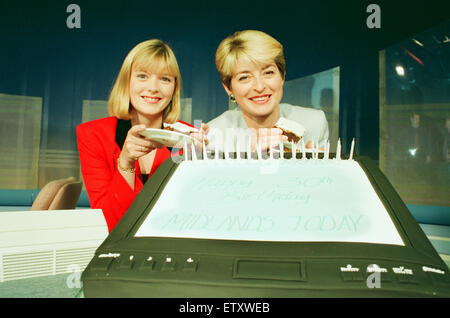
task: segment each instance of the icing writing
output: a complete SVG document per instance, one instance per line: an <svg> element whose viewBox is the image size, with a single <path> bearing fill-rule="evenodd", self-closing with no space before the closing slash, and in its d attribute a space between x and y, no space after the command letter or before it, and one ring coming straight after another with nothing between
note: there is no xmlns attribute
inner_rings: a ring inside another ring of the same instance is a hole
<svg viewBox="0 0 450 318"><path fill-rule="evenodd" d="M302 230L307 231L343 231L356 232L363 215L354 216L350 215L346 215L339 217L328 215L323 216L315 216L307 218L300 216L297 217L297 221L293 229L294 231L298 231Z"/></svg>
<svg viewBox="0 0 450 318"><path fill-rule="evenodd" d="M198 181L197 179L192 186L195 191L214 191L232 188L236 188L242 190L260 186L259 181L268 181L264 177L260 180L236 178L230 178L224 177L220 178L208 177L201 177ZM276 180L271 180L270 188L297 188L295 189L304 188L314 188L332 184L335 181L329 176L302 177L298 176L291 176L278 181Z"/></svg>
<svg viewBox="0 0 450 318"><path fill-rule="evenodd" d="M231 215L223 217L209 214L174 214L160 227L165 230L200 231L204 230L209 231L220 231L259 232L272 231L279 227L285 231L304 232L312 231L315 232L356 232L362 228L362 223L363 215L353 215L333 216L329 215L307 216L295 216L283 217L269 216L251 215L241 216Z"/></svg>
<svg viewBox="0 0 450 318"><path fill-rule="evenodd" d="M269 201L273 203L280 201L298 201L303 204L308 204L312 195L308 193L300 193L296 191L284 191L274 190L254 191L256 192L248 191L240 191L232 189L234 190L227 191L221 196L221 200L226 201L231 201L235 202L244 201L255 201L255 200L259 202L264 201Z"/></svg>

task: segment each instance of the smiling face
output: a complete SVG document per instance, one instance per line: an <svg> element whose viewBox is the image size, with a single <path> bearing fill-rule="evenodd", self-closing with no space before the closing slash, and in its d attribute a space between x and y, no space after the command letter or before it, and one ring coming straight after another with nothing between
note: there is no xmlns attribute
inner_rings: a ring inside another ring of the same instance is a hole
<svg viewBox="0 0 450 318"><path fill-rule="evenodd" d="M163 110L168 106L172 99L175 87L175 77L169 74L168 71L163 68L149 67L144 68L142 67L133 66L130 78L129 95L130 93L130 102L132 106L131 113L140 123L162 117Z"/></svg>
<svg viewBox="0 0 450 318"><path fill-rule="evenodd" d="M231 79L230 87L227 87L224 83L224 87L228 94L233 94L245 118L249 118L253 121L260 122L268 122L273 125L279 117L279 104L283 95L283 89L284 79L281 74L275 63L264 64L254 62L248 59L241 58L237 61L236 66Z"/></svg>

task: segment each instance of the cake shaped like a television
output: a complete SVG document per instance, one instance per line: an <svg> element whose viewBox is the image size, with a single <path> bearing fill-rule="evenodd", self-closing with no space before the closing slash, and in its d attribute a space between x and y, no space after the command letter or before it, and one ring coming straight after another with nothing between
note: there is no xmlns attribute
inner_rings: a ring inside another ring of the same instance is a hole
<svg viewBox="0 0 450 318"><path fill-rule="evenodd" d="M370 159L362 157L341 157L340 153L298 152L293 148L295 154L282 152L265 157L248 153L188 155L172 158L163 163L145 186L123 218L98 250L82 276L85 297L356 297L443 297L450 297L450 280L447 268L394 189L382 173Z"/></svg>

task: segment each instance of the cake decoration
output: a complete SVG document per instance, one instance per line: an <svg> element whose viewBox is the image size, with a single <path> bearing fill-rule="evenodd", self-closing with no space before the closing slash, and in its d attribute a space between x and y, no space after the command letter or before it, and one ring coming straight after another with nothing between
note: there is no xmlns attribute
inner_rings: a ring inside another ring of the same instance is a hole
<svg viewBox="0 0 450 318"><path fill-rule="evenodd" d="M271 145L269 149L269 159L271 160L275 159L274 153L279 153L278 159L285 159L285 153L297 154L298 152L302 154L300 160L330 160L330 144L329 140L326 141L324 148L319 148L319 143L312 141L311 148L305 148L304 140L300 140L300 142L296 143L292 140L289 144L289 148L282 143L278 145ZM189 144L185 143L183 149L183 155L184 161L211 160L230 160L234 161L239 160L262 160L264 159L260 141L256 146L256 151L251 151L250 146L250 142L247 143L246 159L242 158L240 152L236 153L236 158L231 158L229 153L225 150L223 158L219 156L217 145L216 146L213 155L211 150L207 150L205 141L204 139L199 153L196 149L193 143ZM342 148L340 137L337 142L335 158L332 160L342 160L341 156ZM353 138L351 145L350 154L347 160L353 160L353 156L355 144L355 138ZM289 160L299 159L294 154ZM236 150L239 145L236 139ZM305 154L311 153L310 158ZM319 157L319 153L323 153L323 156ZM274 148L274 146L279 146L279 148ZM253 154L256 153L256 159ZM209 158L208 154L212 154Z"/></svg>

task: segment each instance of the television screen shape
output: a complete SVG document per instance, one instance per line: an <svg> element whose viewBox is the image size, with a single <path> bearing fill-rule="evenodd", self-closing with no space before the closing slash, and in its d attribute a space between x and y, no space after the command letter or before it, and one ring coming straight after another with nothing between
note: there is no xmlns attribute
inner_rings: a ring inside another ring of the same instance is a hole
<svg viewBox="0 0 450 318"><path fill-rule="evenodd" d="M85 297L409 297L450 297L450 282L448 269L387 179L370 159L363 157L348 160L298 156L294 158L236 159L236 155L226 159L206 160L166 160L146 184L125 215L98 250L82 276Z"/></svg>

